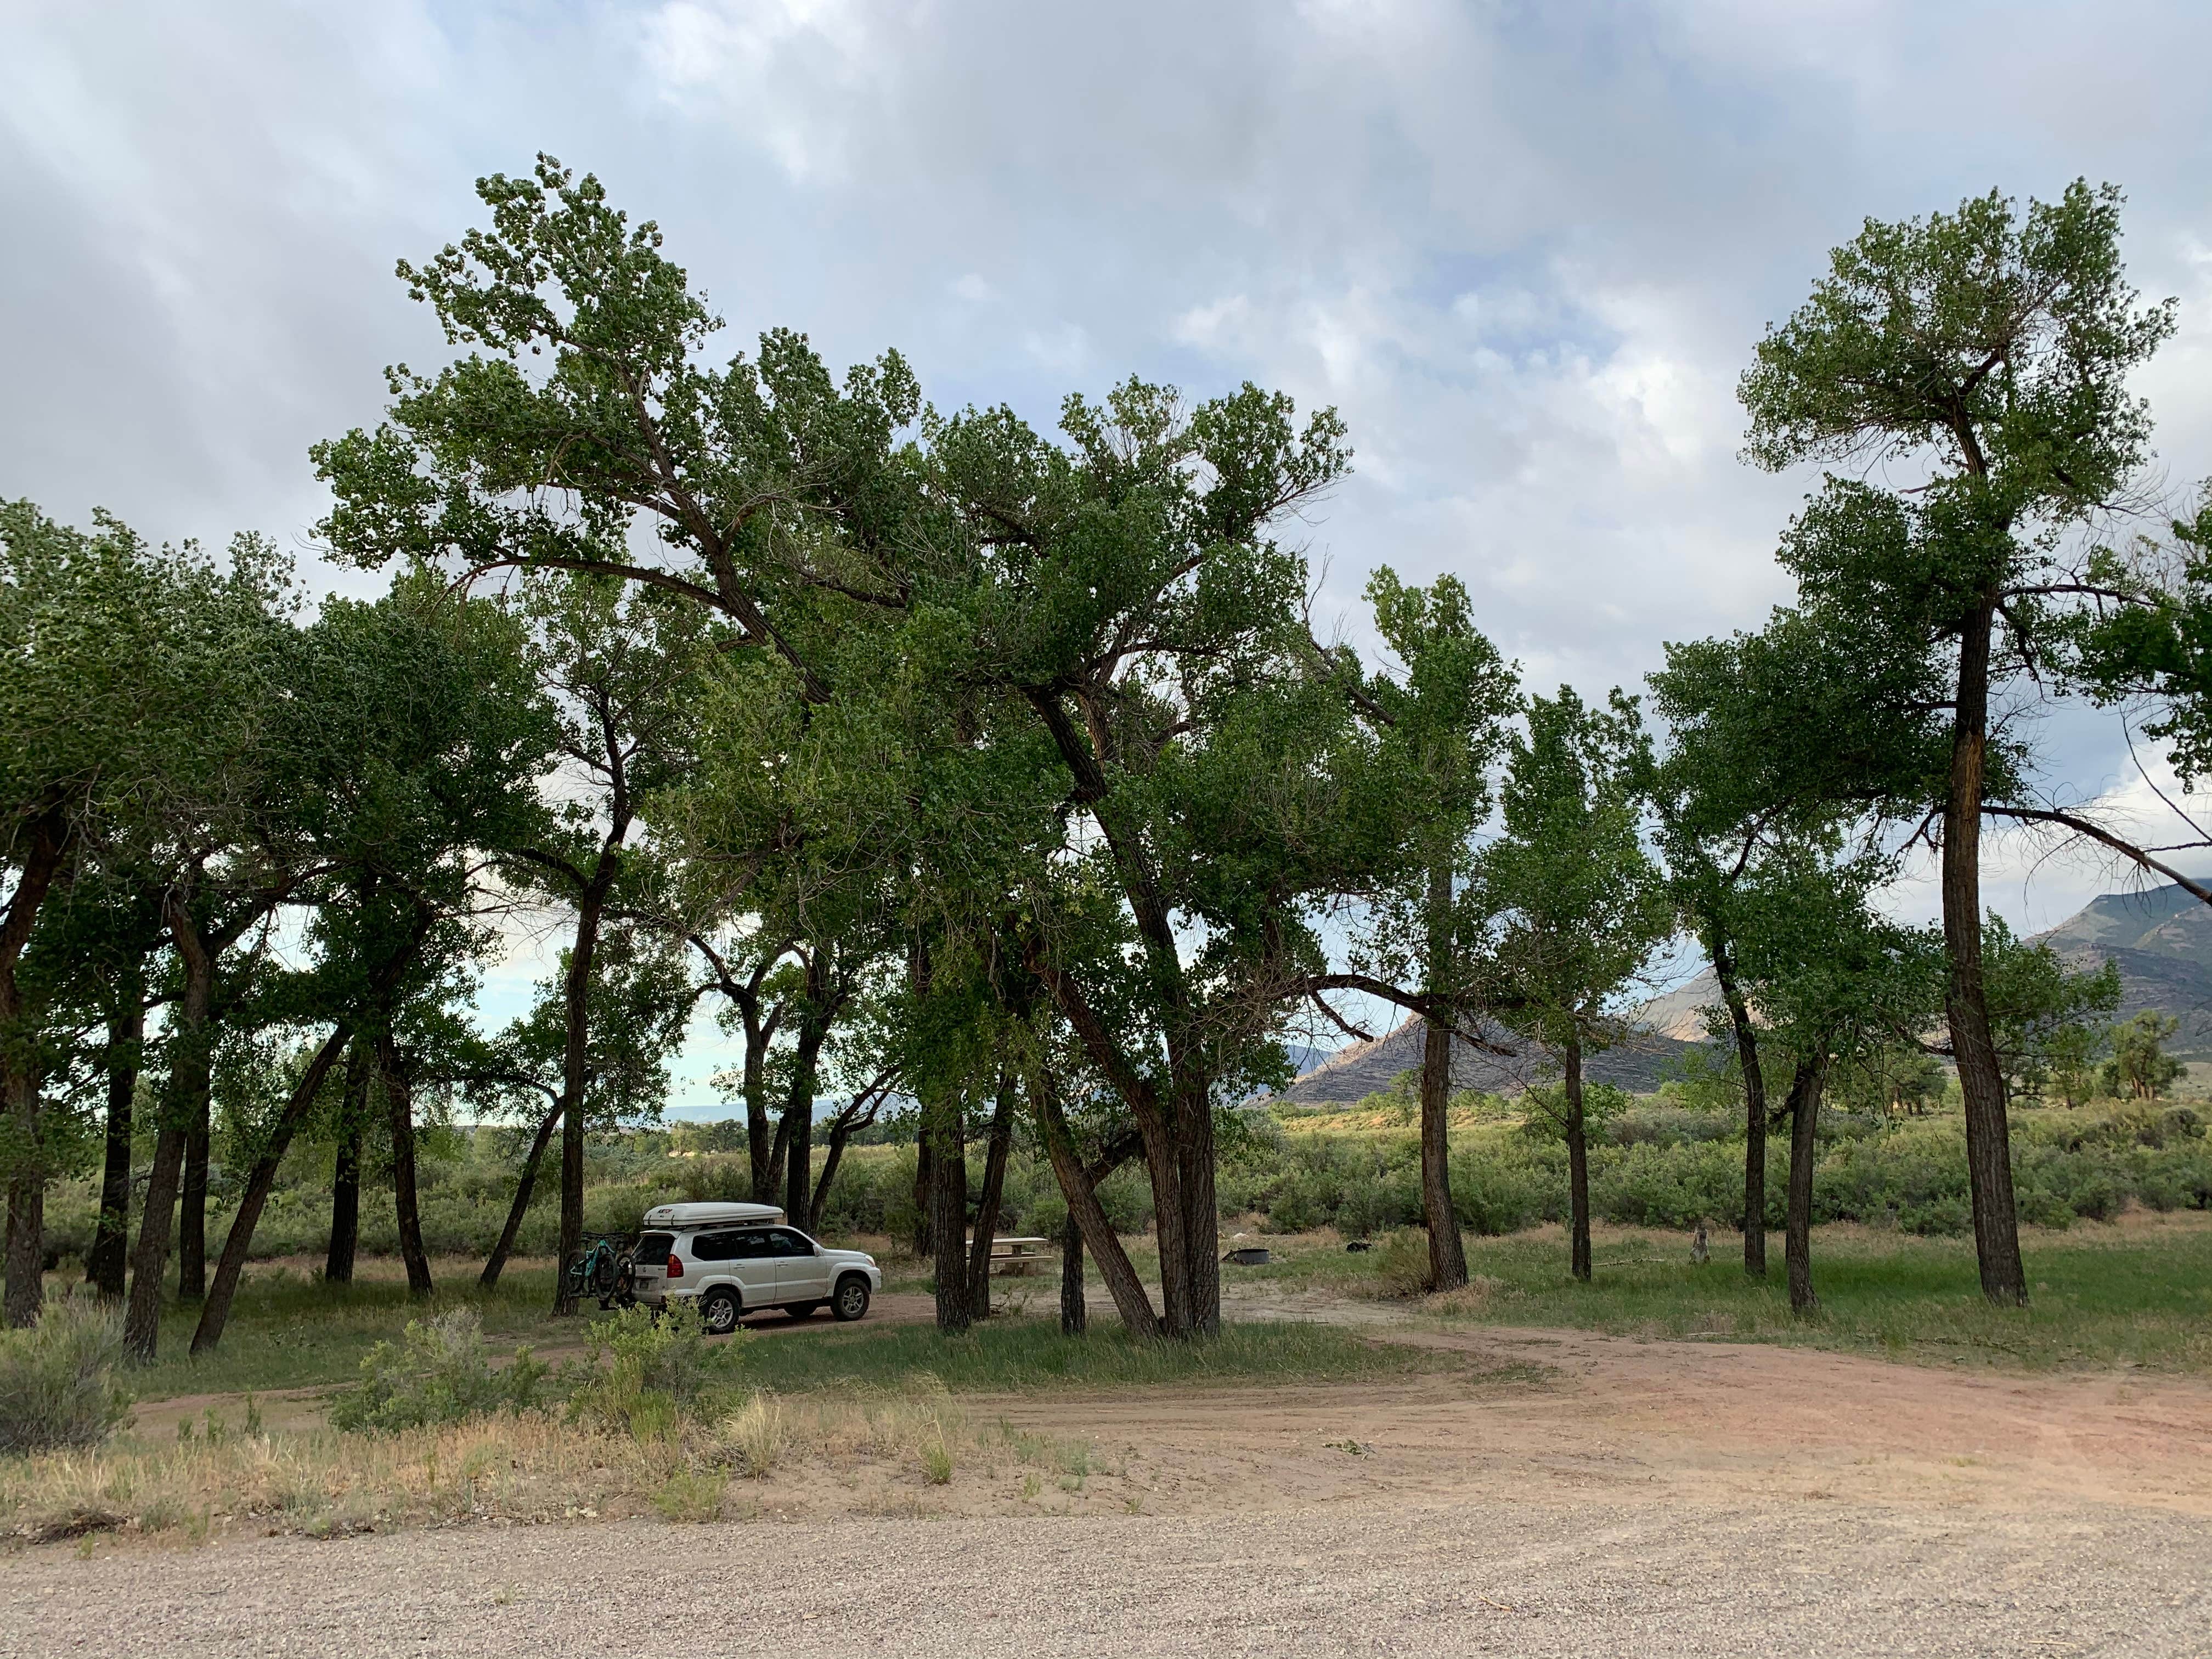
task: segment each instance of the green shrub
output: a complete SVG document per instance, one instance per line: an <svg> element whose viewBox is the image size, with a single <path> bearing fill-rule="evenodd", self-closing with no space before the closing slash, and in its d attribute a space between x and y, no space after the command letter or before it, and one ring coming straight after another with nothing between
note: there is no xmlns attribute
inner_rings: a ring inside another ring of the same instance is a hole
<svg viewBox="0 0 2212 1659"><path fill-rule="evenodd" d="M1389 1295L1408 1298L1423 1295L1435 1287L1431 1274L1428 1239L1425 1231L1409 1228L1392 1232L1385 1240L1376 1262L1376 1277L1382 1289Z"/></svg>
<svg viewBox="0 0 2212 1659"><path fill-rule="evenodd" d="M121 1355L121 1313L86 1300L73 1298L47 1304L37 1324L21 1329L0 1329L0 1452L23 1453L48 1449L93 1446L106 1439L129 1413L131 1397L116 1375Z"/></svg>
<svg viewBox="0 0 2212 1659"><path fill-rule="evenodd" d="M720 1341L708 1341L695 1302L675 1302L658 1317L647 1309L631 1307L591 1324L589 1357L570 1400L571 1416L611 1431L629 1433L643 1441L664 1437L679 1420L730 1405L747 1336L741 1332Z"/></svg>
<svg viewBox="0 0 2212 1659"><path fill-rule="evenodd" d="M1592 1210L1610 1220L1628 1224L1687 1229L1702 1218L1735 1218L1741 1212L1744 1198L1743 1142L1703 1141L1668 1146L1643 1143L1608 1150L1591 1160ZM1780 1221L1787 1158L1770 1153L1768 1188L1772 1221Z"/></svg>
<svg viewBox="0 0 2212 1659"><path fill-rule="evenodd" d="M506 1368L493 1368L482 1334L481 1316L473 1307L451 1309L427 1322L410 1320L399 1343L380 1342L362 1358L361 1380L340 1393L333 1401L329 1420L341 1430L389 1431L465 1420L503 1409L520 1412L542 1404L550 1370L524 1348Z"/></svg>

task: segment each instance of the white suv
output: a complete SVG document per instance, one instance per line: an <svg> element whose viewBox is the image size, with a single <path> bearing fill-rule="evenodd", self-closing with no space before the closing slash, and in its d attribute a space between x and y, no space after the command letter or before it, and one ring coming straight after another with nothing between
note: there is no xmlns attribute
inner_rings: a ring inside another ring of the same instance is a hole
<svg viewBox="0 0 2212 1659"><path fill-rule="evenodd" d="M862 1252L827 1249L783 1221L783 1211L768 1205L683 1202L648 1209L634 1255L632 1294L641 1304L658 1308L679 1299L696 1298L706 1330L718 1335L735 1330L743 1314L773 1306L804 1319L828 1303L839 1322L861 1319L883 1279L873 1257Z"/></svg>

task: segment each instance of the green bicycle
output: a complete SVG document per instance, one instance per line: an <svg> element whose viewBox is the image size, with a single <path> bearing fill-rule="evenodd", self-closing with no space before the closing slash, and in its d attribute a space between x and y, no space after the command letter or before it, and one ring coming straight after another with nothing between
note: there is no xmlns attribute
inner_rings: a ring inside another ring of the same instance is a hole
<svg viewBox="0 0 2212 1659"><path fill-rule="evenodd" d="M564 1285L568 1300L580 1302L588 1296L597 1298L604 1310L631 1301L633 1252L625 1235L599 1235L588 1238L582 1248L569 1257L564 1270Z"/></svg>

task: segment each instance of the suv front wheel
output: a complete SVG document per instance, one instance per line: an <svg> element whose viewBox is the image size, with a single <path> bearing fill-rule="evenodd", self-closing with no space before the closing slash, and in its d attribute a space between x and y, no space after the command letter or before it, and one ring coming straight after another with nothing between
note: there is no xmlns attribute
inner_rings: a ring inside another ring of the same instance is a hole
<svg viewBox="0 0 2212 1659"><path fill-rule="evenodd" d="M865 1278L854 1273L838 1282L833 1301L833 1314L837 1321L848 1322L860 1319L866 1313L870 1301L870 1288Z"/></svg>
<svg viewBox="0 0 2212 1659"><path fill-rule="evenodd" d="M737 1328L741 1310L738 1298L734 1291L726 1287L718 1287L705 1293L701 1298L700 1305L702 1325L708 1334L727 1335Z"/></svg>

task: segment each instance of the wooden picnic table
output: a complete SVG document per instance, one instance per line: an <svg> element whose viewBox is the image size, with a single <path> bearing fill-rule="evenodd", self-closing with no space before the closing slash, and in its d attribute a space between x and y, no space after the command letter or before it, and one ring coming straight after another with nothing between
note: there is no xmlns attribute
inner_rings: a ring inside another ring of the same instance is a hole
<svg viewBox="0 0 2212 1659"><path fill-rule="evenodd" d="M1051 1261L1048 1248L1055 1242L1046 1237L1003 1237L994 1240L988 1261L988 1270L993 1273L1025 1273L1031 1267L1046 1265Z"/></svg>

